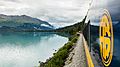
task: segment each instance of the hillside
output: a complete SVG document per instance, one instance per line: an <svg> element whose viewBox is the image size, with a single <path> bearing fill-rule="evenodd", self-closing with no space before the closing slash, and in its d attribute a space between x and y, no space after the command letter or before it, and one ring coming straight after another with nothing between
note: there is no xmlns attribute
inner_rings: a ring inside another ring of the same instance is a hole
<svg viewBox="0 0 120 67"><path fill-rule="evenodd" d="M83 30L86 24L85 25L85 21L87 16L85 16L85 18L80 22L76 23L72 25L61 28L59 28L53 31L58 32L63 32L68 33L72 35L76 34L76 32L81 31Z"/></svg>
<svg viewBox="0 0 120 67"><path fill-rule="evenodd" d="M53 26L47 22L45 21L43 21L39 19L30 17L31 16L23 15L20 16L16 15L6 15L0 14L0 30L10 30L8 29L17 30L31 30L35 29L40 30L46 30L53 29Z"/></svg>

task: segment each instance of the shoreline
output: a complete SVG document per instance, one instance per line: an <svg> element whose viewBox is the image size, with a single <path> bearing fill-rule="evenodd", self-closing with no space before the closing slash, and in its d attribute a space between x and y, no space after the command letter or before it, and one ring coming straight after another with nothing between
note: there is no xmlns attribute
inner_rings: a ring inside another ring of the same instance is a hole
<svg viewBox="0 0 120 67"><path fill-rule="evenodd" d="M69 36L69 41L65 44L64 45L64 46L59 49L58 50L56 53L53 53L53 56L46 60L46 62L43 62L39 61L40 65L39 67L63 67L64 66L67 59L70 53L74 48L73 46L75 46L76 41L77 43L78 37L80 35L74 34L76 35L72 35L70 38Z"/></svg>

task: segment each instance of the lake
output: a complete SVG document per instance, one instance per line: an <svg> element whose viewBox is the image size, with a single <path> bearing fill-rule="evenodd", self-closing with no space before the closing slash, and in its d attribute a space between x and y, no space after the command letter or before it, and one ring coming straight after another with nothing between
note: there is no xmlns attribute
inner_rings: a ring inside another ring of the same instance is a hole
<svg viewBox="0 0 120 67"><path fill-rule="evenodd" d="M45 62L48 58L53 56L53 52L54 54L56 49L57 50L65 44L68 40L68 38L66 37L61 36L57 35L58 34L43 32L45 33L41 32L42 33L38 32L1 32L0 35L0 67L31 67L38 66L39 64L38 62L40 61Z"/></svg>

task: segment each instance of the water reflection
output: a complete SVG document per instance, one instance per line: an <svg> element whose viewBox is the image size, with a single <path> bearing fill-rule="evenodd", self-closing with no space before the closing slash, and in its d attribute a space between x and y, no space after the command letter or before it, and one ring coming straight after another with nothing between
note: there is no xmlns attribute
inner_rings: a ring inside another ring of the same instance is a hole
<svg viewBox="0 0 120 67"><path fill-rule="evenodd" d="M55 51L53 50L56 50L63 46L65 42L66 43L68 39L68 38L57 35L53 33L47 33L31 32L15 32L17 33L7 32L8 33L3 32L5 33L0 33L0 67L31 67L36 66L38 65L38 61L44 61L50 57Z"/></svg>
<svg viewBox="0 0 120 67"><path fill-rule="evenodd" d="M114 44L113 57L110 67L119 67L120 65L119 66L120 62L120 50L119 52L120 44L120 34L115 32L114 33ZM92 32L91 36L91 40L92 48L95 48L97 51L97 53L101 53L99 51L99 35L93 34ZM99 60L101 59L96 59ZM97 43L97 44L96 45L96 43ZM101 60L101 62L102 62L102 61Z"/></svg>

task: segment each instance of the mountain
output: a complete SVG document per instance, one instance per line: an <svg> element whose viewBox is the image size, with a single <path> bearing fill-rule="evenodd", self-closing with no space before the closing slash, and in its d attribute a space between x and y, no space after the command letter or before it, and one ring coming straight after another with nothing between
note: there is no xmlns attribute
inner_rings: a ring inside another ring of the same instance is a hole
<svg viewBox="0 0 120 67"><path fill-rule="evenodd" d="M91 25L90 26L90 33L95 35L99 35L99 26Z"/></svg>
<svg viewBox="0 0 120 67"><path fill-rule="evenodd" d="M116 24L113 26L113 31L119 33L120 31L120 22Z"/></svg>
<svg viewBox="0 0 120 67"><path fill-rule="evenodd" d="M21 16L17 15L11 15L7 16L9 15L0 14L0 30L7 30L5 29L10 30L8 29L17 30L34 30L32 29L36 30L34 29L39 30L49 30L54 28L52 25L45 21L43 21L39 19L35 18L25 15L19 15Z"/></svg>

